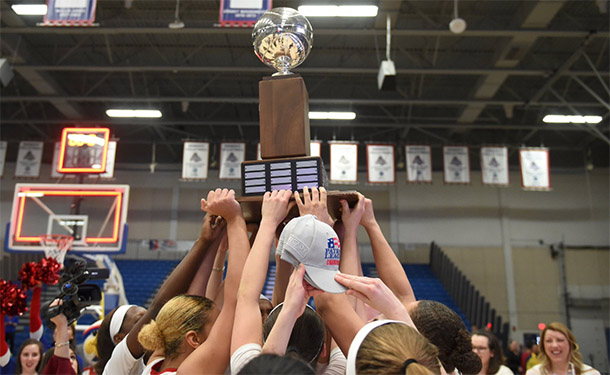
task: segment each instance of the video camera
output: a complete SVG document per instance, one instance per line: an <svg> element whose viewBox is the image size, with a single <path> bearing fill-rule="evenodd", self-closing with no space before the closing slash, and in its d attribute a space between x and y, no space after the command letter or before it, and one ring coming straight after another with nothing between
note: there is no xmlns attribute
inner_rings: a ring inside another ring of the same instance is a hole
<svg viewBox="0 0 610 375"><path fill-rule="evenodd" d="M102 298L102 293L100 287L94 284L84 284L87 280L103 279L107 279L109 275L109 270L104 268L89 268L85 261L80 260L72 263L64 272L60 278L58 286L60 293L51 301L42 306L42 315L45 319L48 327L54 329L55 325L50 319L62 313L66 316L69 325L79 318L83 309L90 305L99 304ZM63 304L50 307L49 305L56 299L61 299Z"/></svg>

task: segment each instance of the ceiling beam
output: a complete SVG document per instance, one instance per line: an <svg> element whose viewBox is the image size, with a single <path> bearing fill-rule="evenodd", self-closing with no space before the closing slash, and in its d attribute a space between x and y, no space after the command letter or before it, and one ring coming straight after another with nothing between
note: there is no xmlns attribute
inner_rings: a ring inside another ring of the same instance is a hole
<svg viewBox="0 0 610 375"><path fill-rule="evenodd" d="M259 97L205 97L171 96L128 97L118 96L92 96L88 97L80 96L0 96L0 102L17 102L21 101L36 102L51 102L61 100L72 102L117 102L134 103L147 102L151 103L174 102L180 102L184 101L205 103L259 104ZM421 105L453 105L458 106L472 104L478 104L498 106L510 105L517 106L563 106L562 102L529 102L513 100L469 99L462 100L444 99L358 99L310 98L308 103L320 105L324 104L341 105L369 105L373 106L384 105L406 105L410 104ZM571 104L576 107L604 107L600 102L572 102Z"/></svg>
<svg viewBox="0 0 610 375"><path fill-rule="evenodd" d="M197 35L208 34L245 35L251 35L251 29L247 28L194 28L170 29L166 27L152 28L106 28L102 27L96 28L60 28L38 27L5 27L1 29L4 35L17 34L44 34L51 35L55 34L64 35L68 34L89 35L102 35L107 34L112 35L141 34ZM583 38L590 34L590 31L574 30L515 29L505 30L466 30L463 34L456 35L449 30L441 29L434 30L426 29L392 29L392 37L399 37L436 36L457 38L472 37L505 37L528 36L539 38ZM346 36L386 36L386 28L382 30L378 29L315 29L315 36L335 36L339 35ZM606 38L610 37L610 31L595 31L593 37Z"/></svg>
<svg viewBox="0 0 610 375"><path fill-rule="evenodd" d="M336 121L315 121L311 120L311 127L324 127L377 128L397 128L404 129L408 128L435 129L454 129L458 127L477 131L499 130L518 131L528 130L550 131L587 132L586 129L568 124L555 124L551 125L547 124L493 124L489 123L483 124L463 124L457 125L453 123L414 123L410 124L393 122L389 123L358 122L346 121L342 122ZM170 120L156 119L152 121L149 119L144 119L136 120L132 119L122 120L113 119L93 120L73 120L69 121L63 120L37 119L11 119L7 120L3 120L3 125L10 125L14 126L26 124L45 125L64 125L68 126L72 124L87 125L122 126L126 126L131 127L140 125L153 126L164 126L166 130L173 126L224 126L228 127L237 126L245 126L250 127L259 125L259 121L238 121L188 120Z"/></svg>
<svg viewBox="0 0 610 375"><path fill-rule="evenodd" d="M261 65L260 67L224 66L141 66L137 65L123 66L63 65L52 65L14 64L13 69L18 72L22 69L30 69L40 71L101 72L161 72L184 73L242 73L263 74L271 72L269 68ZM396 68L397 75L416 75L420 74L433 75L473 75L502 74L522 76L539 76L548 77L553 74L553 70L515 69L505 69L501 68L485 69L453 68ZM348 68L326 67L300 67L295 69L295 72L303 74L365 74L378 75L379 68ZM563 71L559 75L568 76L574 76L591 77L599 75L610 76L610 71Z"/></svg>

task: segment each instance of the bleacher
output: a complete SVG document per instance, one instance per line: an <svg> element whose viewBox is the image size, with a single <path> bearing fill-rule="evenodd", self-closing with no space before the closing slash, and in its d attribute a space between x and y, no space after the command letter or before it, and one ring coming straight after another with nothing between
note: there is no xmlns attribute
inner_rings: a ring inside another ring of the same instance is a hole
<svg viewBox="0 0 610 375"><path fill-rule="evenodd" d="M115 262L121 273L125 290L126 296L130 304L146 307L148 302L154 295L163 282L174 268L178 265L179 261L173 260L116 260Z"/></svg>

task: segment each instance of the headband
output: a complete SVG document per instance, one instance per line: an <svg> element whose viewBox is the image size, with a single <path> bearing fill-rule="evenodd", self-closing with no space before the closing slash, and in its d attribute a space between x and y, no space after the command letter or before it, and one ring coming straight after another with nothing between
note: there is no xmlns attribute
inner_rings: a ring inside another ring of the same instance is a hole
<svg viewBox="0 0 610 375"><path fill-rule="evenodd" d="M124 320L126 314L129 309L136 305L122 305L116 309L111 319L109 331L112 342L116 345L119 343L113 338L119 332Z"/></svg>
<svg viewBox="0 0 610 375"><path fill-rule="evenodd" d="M382 325L395 323L407 325L408 324L402 321L392 320L378 320L369 323L363 326L358 332L354 338L350 346L348 353L346 367L346 375L356 375L356 361L358 352L361 345L364 340L372 330Z"/></svg>

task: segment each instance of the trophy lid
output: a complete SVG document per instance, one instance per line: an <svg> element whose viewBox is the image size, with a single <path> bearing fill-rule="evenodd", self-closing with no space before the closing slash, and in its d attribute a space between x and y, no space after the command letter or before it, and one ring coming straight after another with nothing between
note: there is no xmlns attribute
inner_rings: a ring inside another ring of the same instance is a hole
<svg viewBox="0 0 610 375"><path fill-rule="evenodd" d="M311 50L313 39L313 30L308 20L294 9L285 7L271 9L263 14L254 26L252 34L253 45L255 53L262 62L278 70L278 74L291 74L289 70L301 64L306 58Z"/></svg>

